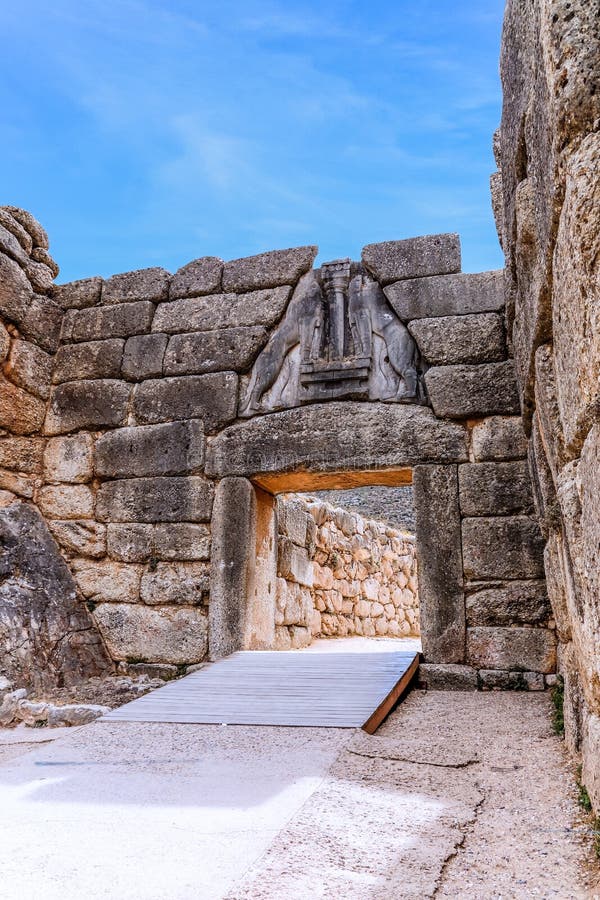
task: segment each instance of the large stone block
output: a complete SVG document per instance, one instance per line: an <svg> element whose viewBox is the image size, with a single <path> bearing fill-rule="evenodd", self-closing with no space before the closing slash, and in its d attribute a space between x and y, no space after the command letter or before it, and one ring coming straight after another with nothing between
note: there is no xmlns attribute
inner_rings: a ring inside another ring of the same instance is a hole
<svg viewBox="0 0 600 900"><path fill-rule="evenodd" d="M504 460L525 458L527 454L527 444L521 416L492 416L474 425L472 432L472 455L475 462L479 462L491 460Z"/></svg>
<svg viewBox="0 0 600 900"><path fill-rule="evenodd" d="M314 580L312 563L305 548L299 547L288 538L280 536L278 543L278 559L277 574L281 577L286 578L297 583L308 587L312 586Z"/></svg>
<svg viewBox="0 0 600 900"><path fill-rule="evenodd" d="M24 336L49 352L55 352L59 346L63 315L63 311L60 307L47 297L34 295L20 321L20 328Z"/></svg>
<svg viewBox="0 0 600 900"><path fill-rule="evenodd" d="M60 306L64 309L80 309L96 305L100 300L103 279L99 277L90 277L92 278L81 279L61 285L53 285L51 292L52 299Z"/></svg>
<svg viewBox="0 0 600 900"><path fill-rule="evenodd" d="M0 207L0 224L16 238L27 256L31 255L33 248L33 242L31 237L19 222L7 211L5 207Z"/></svg>
<svg viewBox="0 0 600 900"><path fill-rule="evenodd" d="M62 548L75 555L96 558L100 558L106 555L106 526L90 520L52 520L47 523L55 539Z"/></svg>
<svg viewBox="0 0 600 900"><path fill-rule="evenodd" d="M154 571L148 571L142 576L141 587L141 598L144 603L151 605L178 604L186 606L199 606L206 603L210 584L209 572L206 564L183 562L159 562Z"/></svg>
<svg viewBox="0 0 600 900"><path fill-rule="evenodd" d="M166 375L195 374L224 371L246 371L267 341L268 333L264 327L256 326L174 335L171 339L164 358L164 371Z"/></svg>
<svg viewBox="0 0 600 900"><path fill-rule="evenodd" d="M365 246L362 251L362 262L366 269L373 274L380 283L386 285L396 281L435 275L459 272L461 267L460 237L456 234L440 234L423 236L397 241L388 241Z"/></svg>
<svg viewBox="0 0 600 900"><path fill-rule="evenodd" d="M170 274L160 267L153 267L114 275L106 280L103 284L101 302L107 304L127 303L144 300L157 302L166 299L168 295Z"/></svg>
<svg viewBox="0 0 600 900"><path fill-rule="evenodd" d="M419 575L419 599L421 611L423 649L427 663L463 663L465 651L465 607L460 532L460 515L458 501L458 478L456 465L438 466L415 466L413 479L417 540L416 544Z"/></svg>
<svg viewBox="0 0 600 900"><path fill-rule="evenodd" d="M41 692L56 686L71 686L88 677L110 673L111 666L93 622L84 604L78 601L74 581L40 513L30 504L14 503L0 511L0 574L0 645L2 649L2 671L15 683Z"/></svg>
<svg viewBox="0 0 600 900"><path fill-rule="evenodd" d="M307 530L309 515L305 504L303 500L293 500L286 497L280 497L277 501L277 520L278 532L289 537L291 541L301 547L306 547L307 541Z"/></svg>
<svg viewBox="0 0 600 900"><path fill-rule="evenodd" d="M55 384L83 379L119 378L124 344L124 339L109 339L105 340L86 342L60 347L56 355L52 380Z"/></svg>
<svg viewBox="0 0 600 900"><path fill-rule="evenodd" d="M53 519L83 519L92 517L94 509L94 496L89 487L82 485L61 484L44 486L40 489L37 500L40 509L46 518Z"/></svg>
<svg viewBox="0 0 600 900"><path fill-rule="evenodd" d="M519 513L533 513L533 504L529 472L527 461L518 461L466 464L459 466L459 495L461 514L466 517L475 516L511 515Z"/></svg>
<svg viewBox="0 0 600 900"><path fill-rule="evenodd" d="M83 432L70 436L52 438L48 440L44 453L44 475L46 480L50 482L60 482L83 483L91 480L93 475L93 441L91 435Z"/></svg>
<svg viewBox="0 0 600 900"><path fill-rule="evenodd" d="M486 518L479 517L462 519L462 534L463 558L465 576L470 580L487 579L523 579L543 577L543 552L544 542L537 522L528 516L510 516L508 517Z"/></svg>
<svg viewBox="0 0 600 900"><path fill-rule="evenodd" d="M276 288L261 290L242 294L226 293L172 301L158 306L153 324L153 332L178 333L194 331L211 331L223 328L246 327L261 325L269 327L275 324L281 317L286 307L291 291L291 287L284 286Z"/></svg>
<svg viewBox="0 0 600 900"><path fill-rule="evenodd" d="M13 340L9 356L3 371L9 379L18 386L43 399L47 399L50 392L50 383L52 371L52 357L34 344L20 340Z"/></svg>
<svg viewBox="0 0 600 900"><path fill-rule="evenodd" d="M207 525L184 522L165 525L156 525L154 532L154 556L159 559L169 561L205 561L210 559L210 550L211 542L210 529Z"/></svg>
<svg viewBox="0 0 600 900"><path fill-rule="evenodd" d="M94 603L114 602L119 603L134 603L138 602L142 569L140 565L127 564L106 559L102 560L76 559L71 562L71 568L78 586L84 597Z"/></svg>
<svg viewBox="0 0 600 900"><path fill-rule="evenodd" d="M41 248L47 250L49 247L48 235L43 227L30 212L21 208L10 205L7 205L2 208L9 213L25 230L31 236L33 247Z"/></svg>
<svg viewBox="0 0 600 900"><path fill-rule="evenodd" d="M168 340L167 334L153 333L130 337L126 342L123 355L121 372L124 377L136 381L161 376L163 372L163 360Z"/></svg>
<svg viewBox="0 0 600 900"><path fill-rule="evenodd" d="M318 251L317 246L307 246L289 249L272 251L245 258L225 262L222 276L223 290L238 292L267 288L296 283L302 275L311 268Z"/></svg>
<svg viewBox="0 0 600 900"><path fill-rule="evenodd" d="M45 425L46 433L52 435L68 432L83 428L115 427L126 423L131 385L119 381L106 379L64 383L52 389L49 407Z"/></svg>
<svg viewBox="0 0 600 900"><path fill-rule="evenodd" d="M454 664L426 664L419 665L418 676L419 686L431 690L468 691L478 690L478 682L477 671L470 666Z"/></svg>
<svg viewBox="0 0 600 900"><path fill-rule="evenodd" d="M489 363L477 365L459 365L434 367L426 373L425 380L427 389L435 415L446 418L471 418L495 415L514 415L520 412L519 399L512 360L503 362Z"/></svg>
<svg viewBox="0 0 600 900"><path fill-rule="evenodd" d="M425 318L412 321L409 326L409 330L415 339L425 360L432 365L450 365L460 363L477 363L499 361L506 359L506 345L503 322L500 316L494 313L487 314Z"/></svg>
<svg viewBox="0 0 600 900"><path fill-rule="evenodd" d="M111 431L100 437L95 446L95 471L98 476L112 478L122 478L152 475L174 475L192 473L201 470L204 458L204 435L202 422L191 420L155 425L128 427Z"/></svg>
<svg viewBox="0 0 600 900"><path fill-rule="evenodd" d="M466 430L458 424L438 421L429 409L417 406L368 403L346 401L312 405L256 418L231 426L208 442L206 469L208 474L221 477L230 474L239 475L300 470L323 472L409 466L427 462L453 462L466 460Z"/></svg>
<svg viewBox="0 0 600 900"><path fill-rule="evenodd" d="M0 467L10 469L29 474L41 473L44 448L43 439L26 437L5 437L0 440Z"/></svg>
<svg viewBox="0 0 600 900"><path fill-rule="evenodd" d="M20 322L24 316L32 297L32 289L22 269L17 263L0 253L0 313L13 322Z"/></svg>
<svg viewBox="0 0 600 900"><path fill-rule="evenodd" d="M62 332L62 340L67 343L71 342L90 341L119 337L124 338L149 332L151 328L155 307L149 300L130 303L124 303L113 306L91 308L71 311L65 315Z"/></svg>
<svg viewBox="0 0 600 900"><path fill-rule="evenodd" d="M101 631L110 654L116 660L182 665L198 663L206 657L208 631L206 615L199 609L166 606L154 607L116 603L99 605L94 612L94 617Z"/></svg>
<svg viewBox="0 0 600 900"><path fill-rule="evenodd" d="M9 333L5 327L0 322L0 364L4 363L8 355L10 348L11 341L11 337Z"/></svg>
<svg viewBox="0 0 600 900"><path fill-rule="evenodd" d="M108 524L107 529L107 552L111 559L123 562L143 562L149 559L153 554L154 524L125 523L123 524Z"/></svg>
<svg viewBox="0 0 600 900"><path fill-rule="evenodd" d="M443 317L501 311L504 305L504 289L503 274L501 270L474 274L463 273L401 281L386 288L385 293L398 316L404 321L434 317Z"/></svg>
<svg viewBox="0 0 600 900"><path fill-rule="evenodd" d="M546 674L553 673L556 667L556 642L555 633L549 629L517 627L508 628L480 627L467 628L467 662L475 668L538 672Z"/></svg>
<svg viewBox="0 0 600 900"><path fill-rule="evenodd" d="M221 279L223 267L223 261L216 257L203 257L192 261L180 268L172 278L170 283L169 294L169 299L185 298L216 293L221 289Z"/></svg>
<svg viewBox="0 0 600 900"><path fill-rule="evenodd" d="M203 375L175 377L147 381L136 386L134 393L134 413L139 423L154 423L170 421L177 419L203 419L206 431L218 430L233 420L236 416L238 379L234 372L226 372Z"/></svg>
<svg viewBox="0 0 600 900"><path fill-rule="evenodd" d="M247 599L255 561L257 508L255 489L248 479L236 477L224 477L217 486L212 521L212 543L209 618L211 659L217 659L243 648L248 620Z"/></svg>
<svg viewBox="0 0 600 900"><path fill-rule="evenodd" d="M107 482L98 489L96 513L98 520L106 522L204 522L210 520L213 496L212 484L199 476L171 477L137 478Z"/></svg>
<svg viewBox="0 0 600 900"><path fill-rule="evenodd" d="M44 421L46 409L44 401L14 385L0 375L0 428L4 428L15 434L28 434L39 431Z"/></svg>
<svg viewBox="0 0 600 900"><path fill-rule="evenodd" d="M520 624L535 625L546 624L552 616L552 612L544 579L529 580L498 582L490 584L485 582L467 584L466 612L468 626L504 626Z"/></svg>

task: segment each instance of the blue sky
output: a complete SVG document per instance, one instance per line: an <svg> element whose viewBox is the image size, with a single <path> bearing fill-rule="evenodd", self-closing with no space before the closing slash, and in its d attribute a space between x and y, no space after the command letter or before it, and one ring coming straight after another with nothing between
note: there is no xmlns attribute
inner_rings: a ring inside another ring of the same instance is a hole
<svg viewBox="0 0 600 900"><path fill-rule="evenodd" d="M197 256L217 255L227 259L272 249L316 242L322 260L343 256L358 258L364 243L455 230L462 236L464 271L476 271L502 266L489 200L489 176L494 167L490 141L500 118L501 93L497 71L503 0L338 0L271 2L264 0L56 0L32 3L3 5L3 73L0 79L0 170L4 176L1 202L29 208L50 232L51 250L61 268L60 281L160 264L172 271Z"/></svg>

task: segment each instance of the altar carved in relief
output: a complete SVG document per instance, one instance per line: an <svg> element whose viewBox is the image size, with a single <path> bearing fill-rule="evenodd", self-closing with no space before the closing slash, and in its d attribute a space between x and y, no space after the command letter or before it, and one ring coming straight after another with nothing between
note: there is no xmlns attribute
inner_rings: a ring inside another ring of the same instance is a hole
<svg viewBox="0 0 600 900"><path fill-rule="evenodd" d="M418 349L408 330L391 308L379 284L359 265L347 260L338 260L306 273L299 281L282 320L256 361L241 405L240 416L245 417L313 402L335 399L354 399L409 403L424 403Z"/></svg>

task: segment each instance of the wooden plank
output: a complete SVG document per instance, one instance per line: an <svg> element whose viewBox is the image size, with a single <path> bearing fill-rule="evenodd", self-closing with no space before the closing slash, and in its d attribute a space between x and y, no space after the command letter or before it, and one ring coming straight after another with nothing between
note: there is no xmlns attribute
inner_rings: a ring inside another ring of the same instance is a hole
<svg viewBox="0 0 600 900"><path fill-rule="evenodd" d="M412 678L418 664L417 652L389 650L369 652L367 642L365 652L241 651L120 707L105 716L102 721L169 722L207 724L270 725L329 727L357 727L385 717Z"/></svg>
<svg viewBox="0 0 600 900"><path fill-rule="evenodd" d="M362 726L362 729L369 734L373 734L390 712L403 694L408 688L419 666L419 656L415 653L415 657L392 690Z"/></svg>

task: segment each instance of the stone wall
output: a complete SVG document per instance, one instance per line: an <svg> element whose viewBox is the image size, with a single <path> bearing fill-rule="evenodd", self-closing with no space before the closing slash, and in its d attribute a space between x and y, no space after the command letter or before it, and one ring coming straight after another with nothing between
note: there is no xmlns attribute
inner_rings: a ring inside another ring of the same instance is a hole
<svg viewBox="0 0 600 900"><path fill-rule="evenodd" d="M458 235L438 235L365 246L361 263L340 260L313 271L314 246L278 251L225 263L213 257L195 260L173 275L156 268L53 286L34 281L45 264L32 256L47 239L31 219L31 252L10 247L3 255L2 312L9 327L1 401L7 519L0 615L9 623L3 643L12 648L29 626L31 599L21 592L22 559L8 546L26 545L20 538L37 516L47 544L35 565L54 555L58 574L52 590L36 574L26 585L38 597L57 597L62 610L47 606L48 617L67 622L43 638L44 654L29 641L22 665L59 680L68 672L83 674L116 662L188 665L246 646L272 646L275 639L275 556L257 580L257 562L273 554L272 497L284 491L414 483L421 624L429 684L450 677L465 687L514 685L524 671L535 687L554 671L554 632L544 593L541 536L533 516L514 368L505 337L502 273L461 274ZM352 312L344 340L328 348L333 326L322 318L333 297L349 301ZM36 358L38 369L33 377L17 358ZM71 662L46 663L72 646ZM300 356L308 325L311 359ZM14 523L15 502L23 520Z"/></svg>
<svg viewBox="0 0 600 900"><path fill-rule="evenodd" d="M315 498L283 495L277 502L278 555L275 621L275 647L286 649L307 646L315 636L330 637L355 635L400 637L420 635L416 559L414 537L400 532L385 523L366 519L354 512L332 506Z"/></svg>
<svg viewBox="0 0 600 900"><path fill-rule="evenodd" d="M492 177L492 191L499 234L506 258L507 324L517 367L537 513L545 538L545 571L559 638L558 666L565 680L565 724L568 747L583 755L583 779L598 812L600 804L600 482L600 8L596 0L508 0L504 27L501 64L504 98L501 128L494 143L499 172Z"/></svg>

